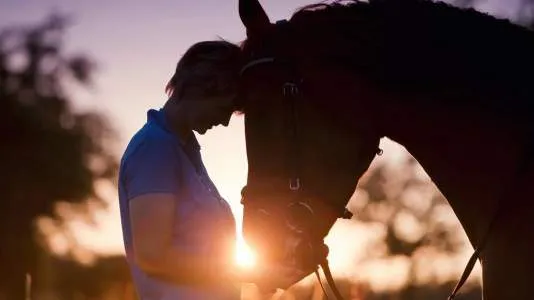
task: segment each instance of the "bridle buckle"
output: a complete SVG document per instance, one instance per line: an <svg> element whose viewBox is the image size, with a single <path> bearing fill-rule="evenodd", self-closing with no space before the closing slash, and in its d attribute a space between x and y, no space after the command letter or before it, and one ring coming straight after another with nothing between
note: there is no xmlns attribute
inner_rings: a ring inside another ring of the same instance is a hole
<svg viewBox="0 0 534 300"><path fill-rule="evenodd" d="M299 88L297 84L292 82L285 82L282 88L283 95L287 97L288 96L294 96L298 95L299 91Z"/></svg>
<svg viewBox="0 0 534 300"><path fill-rule="evenodd" d="M292 191L296 191L300 190L301 185L300 184L300 178L293 178L289 180L289 189Z"/></svg>

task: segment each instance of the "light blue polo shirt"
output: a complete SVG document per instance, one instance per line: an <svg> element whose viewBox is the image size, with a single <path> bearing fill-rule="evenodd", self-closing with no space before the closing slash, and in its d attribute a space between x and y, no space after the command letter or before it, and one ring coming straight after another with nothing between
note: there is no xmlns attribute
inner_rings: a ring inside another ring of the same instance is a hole
<svg viewBox="0 0 534 300"><path fill-rule="evenodd" d="M188 141L182 141L169 130L163 111L151 109L147 114L147 122L131 139L122 157L119 172L119 201L124 242L127 258L136 288L141 300L235 300L240 299L240 289L232 283L224 282L216 286L182 286L162 281L147 275L136 264L133 258L133 248L129 215L129 200L142 194L158 192L168 192L176 194L178 199L175 213L174 236L174 245L185 251L189 251L209 257L225 249L231 249L235 244L235 221L228 204L220 195L208 175L201 158L200 147L192 132Z"/></svg>

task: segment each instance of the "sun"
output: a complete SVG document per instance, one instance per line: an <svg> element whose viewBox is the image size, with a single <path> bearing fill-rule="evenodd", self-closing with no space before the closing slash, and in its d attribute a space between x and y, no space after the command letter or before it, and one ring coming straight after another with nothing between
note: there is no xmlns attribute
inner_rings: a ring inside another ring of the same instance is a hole
<svg viewBox="0 0 534 300"><path fill-rule="evenodd" d="M235 261L238 267L243 268L251 268L255 266L256 264L256 255L252 249L247 245L245 241L241 240L238 240L236 250Z"/></svg>

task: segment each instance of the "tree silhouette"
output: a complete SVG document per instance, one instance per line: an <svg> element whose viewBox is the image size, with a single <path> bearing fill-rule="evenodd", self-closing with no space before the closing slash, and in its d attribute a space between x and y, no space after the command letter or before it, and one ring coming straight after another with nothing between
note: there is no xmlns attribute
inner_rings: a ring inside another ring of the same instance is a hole
<svg viewBox="0 0 534 300"><path fill-rule="evenodd" d="M95 64L83 55L69 56L63 53L63 35L68 23L67 17L54 14L41 23L31 26L10 27L0 31L0 102L3 108L0 120L0 135L2 139L0 150L0 165L3 171L0 183L0 237L2 244L0 251L0 299L18 300L24 299L26 275L33 272L39 248L36 238L35 218L44 215L60 220L54 206L59 201L70 203L83 203L87 200L103 203L95 189L95 181L113 178L117 168L117 161L110 151L111 142L115 134L103 116L92 112L77 112L72 106L71 97L67 91L66 85L76 82L86 87L90 85Z"/></svg>

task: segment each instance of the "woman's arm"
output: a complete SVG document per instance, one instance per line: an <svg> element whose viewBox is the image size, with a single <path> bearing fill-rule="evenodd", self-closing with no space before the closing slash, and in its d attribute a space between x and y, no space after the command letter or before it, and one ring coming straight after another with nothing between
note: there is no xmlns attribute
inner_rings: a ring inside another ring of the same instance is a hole
<svg viewBox="0 0 534 300"><path fill-rule="evenodd" d="M165 280L181 284L205 284L223 278L225 260L223 252L219 255L189 252L173 243L173 229L176 222L180 222L185 220L175 220L176 205L188 199L179 199L182 189L183 175L181 165L188 158L176 146L173 140L166 136L159 133L149 132L132 152L124 160L121 174L121 178L126 193L129 215L133 246L134 258L139 267L149 275Z"/></svg>
<svg viewBox="0 0 534 300"><path fill-rule="evenodd" d="M130 199L129 205L130 209L130 219L132 231L134 254L136 262L143 271L152 276L179 284L207 284L220 281L227 276L231 265L231 257L226 258L223 254L207 256L207 254L186 252L173 245L172 240L175 213L176 195L171 193L149 193Z"/></svg>

